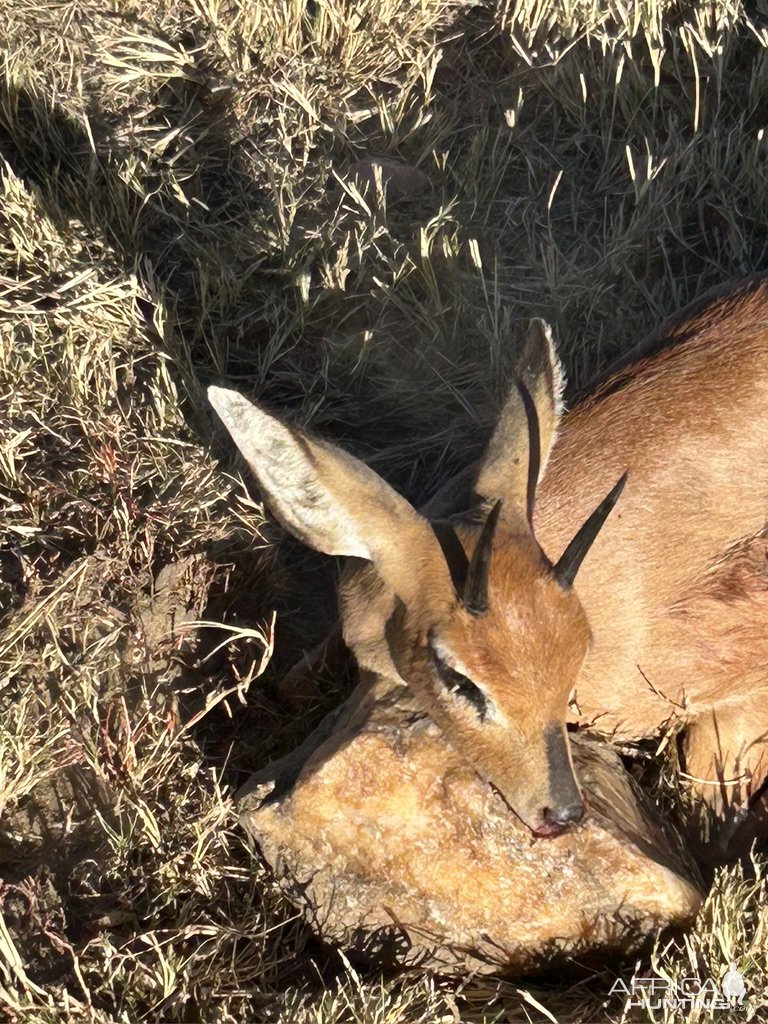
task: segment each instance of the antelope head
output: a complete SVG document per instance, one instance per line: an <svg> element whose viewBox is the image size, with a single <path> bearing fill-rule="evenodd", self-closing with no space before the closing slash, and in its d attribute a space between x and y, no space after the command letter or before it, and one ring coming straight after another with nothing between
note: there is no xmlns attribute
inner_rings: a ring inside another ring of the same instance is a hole
<svg viewBox="0 0 768 1024"><path fill-rule="evenodd" d="M555 836L583 816L583 802L572 764L565 723L569 699L591 638L587 618L572 584L577 569L620 493L623 477L579 530L555 565L549 561L534 537L531 523L537 482L543 474L561 412L562 375L549 329L540 320L531 323L518 374L473 482L478 503L469 514L433 525L365 465L332 444L310 438L279 421L234 391L210 387L208 397L252 469L274 514L292 534L321 552L367 559L392 597L384 632L393 670L412 690L452 744L497 791L537 836Z"/></svg>

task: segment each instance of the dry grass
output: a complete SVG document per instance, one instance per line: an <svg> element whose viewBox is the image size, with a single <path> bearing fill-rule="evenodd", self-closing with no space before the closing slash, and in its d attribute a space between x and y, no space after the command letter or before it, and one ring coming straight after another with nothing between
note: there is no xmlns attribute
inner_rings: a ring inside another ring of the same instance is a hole
<svg viewBox="0 0 768 1024"><path fill-rule="evenodd" d="M270 883L235 824L231 792L250 770L289 748L323 709L298 722L276 696L275 679L323 631L331 581L326 563L279 541L242 485L228 445L212 453L212 422L201 398L203 385L222 378L353 448L416 500L477 451L514 351L517 322L539 313L553 321L576 385L702 288L765 266L768 216L768 15L763 4L612 0L159 0L16 0L0 5L0 525L0 1016L12 1021L218 1021L352 1022L681 1020L680 1012L629 1008L607 993L616 977L719 977L735 959L751 984L751 1009L717 1013L718 1021L757 1019L768 967L763 862L720 874L695 930L634 965L610 965L579 978L526 983L358 975L338 954L320 950ZM394 197L350 173L356 162L371 155L397 158L428 176L426 191Z"/></svg>

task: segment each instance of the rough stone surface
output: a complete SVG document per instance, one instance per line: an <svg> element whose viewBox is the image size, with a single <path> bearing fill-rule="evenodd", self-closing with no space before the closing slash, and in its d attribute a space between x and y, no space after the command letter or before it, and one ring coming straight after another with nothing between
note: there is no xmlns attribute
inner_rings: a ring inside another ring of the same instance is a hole
<svg viewBox="0 0 768 1024"><path fill-rule="evenodd" d="M241 819L289 895L319 936L365 959L441 970L524 971L539 969L554 958L576 954L581 957L607 949L626 953L662 926L687 924L700 906L700 891L668 832L663 832L643 805L616 754L605 746L583 741L574 744L574 759L591 808L587 819L574 830L555 839L535 839L496 792L455 756L437 727L413 703L407 691L373 675L293 753L257 774L240 793Z"/></svg>

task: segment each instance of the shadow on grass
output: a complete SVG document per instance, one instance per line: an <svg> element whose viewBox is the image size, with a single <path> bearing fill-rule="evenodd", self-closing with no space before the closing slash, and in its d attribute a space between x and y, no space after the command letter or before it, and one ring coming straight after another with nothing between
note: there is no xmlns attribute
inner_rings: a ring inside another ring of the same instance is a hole
<svg viewBox="0 0 768 1024"><path fill-rule="evenodd" d="M89 126L23 88L5 86L0 96L0 151L18 177L34 185L53 220L78 220L106 243L116 266L123 274L136 274L149 298L140 302L142 315L177 379L189 428L205 444L213 436L217 455L231 455L203 400L203 386L213 379L242 383L279 409L297 411L327 407L325 433L379 458L396 439L401 446L396 475L415 500L426 498L424 482L469 460L482 442L484 424L457 398L429 414L444 442L422 452L419 413L395 408L396 378L379 393L380 369L368 379L348 351L323 346L324 324L349 315L344 296L328 294L307 337L288 258L272 245L259 250L242 212L264 222L274 215L272 195L256 179L241 144L225 86L204 71L168 82L156 99L153 128L178 137L157 161L148 150L119 145L110 113L91 102ZM725 268L754 269L764 257L767 219L723 213L742 196L725 181L717 202L699 194L694 180L681 200L681 217L667 233L678 241L670 252L655 246L651 217L641 220L628 200L630 183L619 184L619 161L636 137L612 139L610 161L600 152L601 106L581 108L568 96L579 54L568 64L527 69L511 64L507 40L489 35L482 45L482 76L474 87L463 80L466 35L482 40L489 22L472 12L456 21L456 41L448 44L435 82L440 104L455 117L468 119L459 133L458 151L490 139L459 167L466 180L451 181L469 209L480 198L485 174L500 193L489 205L510 235L535 235L554 269L550 279L515 253L514 239L498 252L498 225L480 225L477 234L511 277L510 294L526 312L554 316L566 331L570 323L587 324L612 306L611 316L622 316L621 292L635 289L634 307L647 305L652 315L678 300L674 280L709 283ZM213 595L203 617L249 624L277 605L282 633L262 697L233 721L213 712L198 731L200 743L215 763L226 764L234 788L262 761L279 753L298 731L312 726L326 706L322 699L293 725L276 697L275 683L302 648L318 640L333 619L333 567L289 541L280 550L281 593L247 564L250 556L239 549L231 589ZM560 131L555 108L543 117L535 105L520 112L520 139L502 174L492 166L507 111L535 73L543 95L563 91L562 118L573 118L573 137L557 153L581 154L582 181L552 189L559 168L549 148ZM611 201L627 223L627 253L601 252L602 238L580 238ZM628 69L613 98L614 109L639 112L652 69L639 60L635 77ZM616 343L570 350L569 360L578 382L618 352ZM466 344L457 375L490 376L494 368L482 342ZM183 202L168 186L166 166L175 149L188 172ZM653 118L666 145L672 146L679 126L673 117L664 129L667 100L652 97ZM398 215L424 225L441 207L435 192ZM253 750L248 737L265 732L264 719L274 739L269 749ZM362 335L373 321L355 313L349 332ZM202 683L217 664L208 662L185 678ZM744 40L744 62L754 58L757 43ZM235 279L248 282L227 301L227 290ZM330 702L349 684L342 680L328 690ZM155 328L158 306L168 327L161 335ZM278 352L264 355L275 344L275 321L281 324ZM40 281L41 297L62 282ZM594 266L597 302L586 285ZM576 283L569 277L579 260L585 264ZM51 299L40 297L38 310L49 313ZM299 214L311 228L317 211ZM226 544L213 558L232 559ZM614 58L604 56L607 82ZM447 451L460 435L457 456ZM356 137L355 145L379 146Z"/></svg>

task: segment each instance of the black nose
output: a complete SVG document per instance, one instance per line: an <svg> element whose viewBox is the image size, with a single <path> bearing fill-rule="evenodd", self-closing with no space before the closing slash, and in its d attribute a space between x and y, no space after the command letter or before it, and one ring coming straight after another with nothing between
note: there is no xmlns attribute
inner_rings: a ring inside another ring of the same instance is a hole
<svg viewBox="0 0 768 1024"><path fill-rule="evenodd" d="M545 807L543 815L544 820L547 824L554 825L564 826L577 823L583 818L584 812L584 807L582 801L554 809Z"/></svg>

